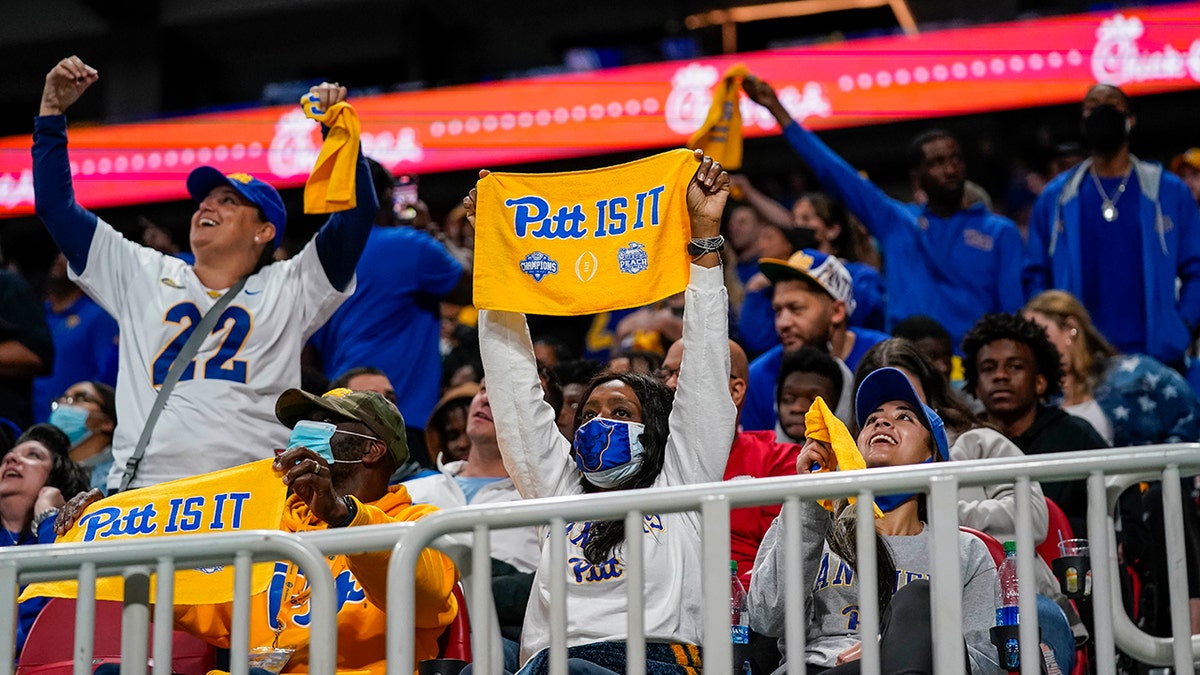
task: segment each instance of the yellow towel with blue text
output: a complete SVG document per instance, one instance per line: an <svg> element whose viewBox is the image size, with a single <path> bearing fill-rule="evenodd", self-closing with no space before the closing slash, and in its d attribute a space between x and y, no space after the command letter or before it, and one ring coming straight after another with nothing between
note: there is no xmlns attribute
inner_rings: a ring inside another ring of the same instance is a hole
<svg viewBox="0 0 1200 675"><path fill-rule="evenodd" d="M701 149L728 170L735 170L741 168L743 155L743 127L740 106L741 83L750 72L743 64L736 64L728 69L712 90L712 103L704 123L690 138L687 144L688 148Z"/></svg>
<svg viewBox="0 0 1200 675"><path fill-rule="evenodd" d="M331 213L356 207L356 174L361 132L361 124L356 110L347 102L339 102L323 112L318 108L314 96L310 94L301 99L301 104L306 116L323 124L329 128L314 167L306 183L304 194L304 211L311 214Z"/></svg>
<svg viewBox="0 0 1200 675"><path fill-rule="evenodd" d="M689 259L685 249L691 233L685 194L698 165L692 151L679 149L621 165L588 171L544 174L493 173L478 181L474 275L474 298L477 308L552 315L583 315L645 305L685 290L689 277Z"/></svg>
<svg viewBox="0 0 1200 675"><path fill-rule="evenodd" d="M265 459L229 469L117 494L94 503L85 510L73 528L59 538L56 543L100 542L255 529L279 530L286 498L286 487L272 469L272 459ZM175 604L205 605L232 601L234 568L231 557L229 562L193 569L178 566L175 577ZM77 597L77 581L31 583L21 597ZM97 578L96 598L100 600L123 600L123 580L118 577ZM260 563L252 566L251 594L258 593L268 588L274 563ZM153 602L156 578L152 578L150 594Z"/></svg>
<svg viewBox="0 0 1200 675"><path fill-rule="evenodd" d="M822 398L818 395L805 416L806 438L824 443L833 450L837 461L836 471L858 470L866 468L866 463L853 438L842 421L836 417ZM832 512L834 508L834 500L818 500L823 507ZM874 510L876 518L883 518L883 513L876 504ZM857 500L851 496L848 501L852 504ZM822 472L829 469L822 467Z"/></svg>

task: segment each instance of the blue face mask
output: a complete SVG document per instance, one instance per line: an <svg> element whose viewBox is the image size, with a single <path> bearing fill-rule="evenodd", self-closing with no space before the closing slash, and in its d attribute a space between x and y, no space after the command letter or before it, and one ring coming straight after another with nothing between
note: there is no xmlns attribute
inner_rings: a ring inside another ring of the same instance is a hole
<svg viewBox="0 0 1200 675"><path fill-rule="evenodd" d="M85 426L91 411L83 407L75 405L57 405L51 412L48 420L50 424L62 430L68 437L73 447L91 435L91 431Z"/></svg>
<svg viewBox="0 0 1200 675"><path fill-rule="evenodd" d="M304 447L314 452L331 464L338 464L361 463L363 460L339 460L334 458L331 447L331 438L336 433L350 435L373 440L380 440L374 437L338 429L333 423L305 420L296 423L289 438L288 451L297 447Z"/></svg>
<svg viewBox="0 0 1200 675"><path fill-rule="evenodd" d="M582 424L576 432L573 447L577 467L593 485L602 488L613 488L625 483L640 470L643 461L644 451L640 438L645 428L643 424L596 417Z"/></svg>

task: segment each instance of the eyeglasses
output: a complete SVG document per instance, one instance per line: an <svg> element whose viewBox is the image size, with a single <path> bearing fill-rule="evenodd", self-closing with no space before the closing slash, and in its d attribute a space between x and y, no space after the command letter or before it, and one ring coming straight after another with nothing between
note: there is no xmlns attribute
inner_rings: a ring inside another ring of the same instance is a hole
<svg viewBox="0 0 1200 675"><path fill-rule="evenodd" d="M71 406L69 405L90 403L99 406L103 406L102 402L95 397L83 392L72 395L65 394L54 400L51 404L51 410L57 409L60 405Z"/></svg>

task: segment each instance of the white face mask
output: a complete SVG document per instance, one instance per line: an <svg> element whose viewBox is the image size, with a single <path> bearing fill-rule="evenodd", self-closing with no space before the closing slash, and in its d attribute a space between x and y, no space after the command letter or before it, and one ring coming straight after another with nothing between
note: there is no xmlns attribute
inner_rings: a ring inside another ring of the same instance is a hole
<svg viewBox="0 0 1200 675"><path fill-rule="evenodd" d="M645 429L643 424L596 417L581 425L576 432L573 446L576 464L589 482L598 487L606 489L617 487L631 479L640 469L643 462L644 450L640 438Z"/></svg>

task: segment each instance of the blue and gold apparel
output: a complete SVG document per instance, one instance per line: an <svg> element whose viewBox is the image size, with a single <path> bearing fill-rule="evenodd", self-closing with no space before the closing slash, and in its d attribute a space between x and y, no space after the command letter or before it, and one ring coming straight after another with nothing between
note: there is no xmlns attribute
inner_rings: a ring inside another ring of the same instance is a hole
<svg viewBox="0 0 1200 675"><path fill-rule="evenodd" d="M86 296L82 295L61 312L54 312L50 303L45 303L45 317L54 341L55 357L52 375L34 379L34 422L44 422L48 419L51 403L72 385L82 381L100 381L114 387L116 378L118 323L96 303Z"/></svg>

